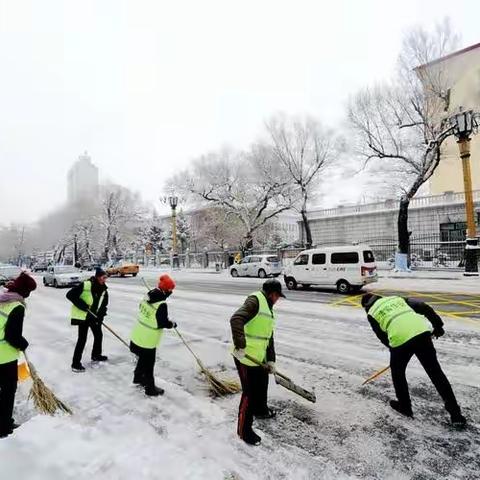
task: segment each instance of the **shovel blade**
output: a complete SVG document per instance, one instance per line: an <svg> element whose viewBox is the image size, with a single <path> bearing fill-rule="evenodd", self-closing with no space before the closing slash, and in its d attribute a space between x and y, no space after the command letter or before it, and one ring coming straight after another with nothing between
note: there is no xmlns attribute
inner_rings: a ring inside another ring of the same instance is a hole
<svg viewBox="0 0 480 480"><path fill-rule="evenodd" d="M297 385L291 380L278 375L274 375L276 383L300 396L313 403L317 402L316 401L316 397L314 392L311 392Z"/></svg>

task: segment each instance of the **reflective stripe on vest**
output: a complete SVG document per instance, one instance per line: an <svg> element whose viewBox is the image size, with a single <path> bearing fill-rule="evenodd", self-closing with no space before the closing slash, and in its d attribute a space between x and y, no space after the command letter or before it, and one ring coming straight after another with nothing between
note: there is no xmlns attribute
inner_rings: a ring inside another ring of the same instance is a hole
<svg viewBox="0 0 480 480"><path fill-rule="evenodd" d="M81 294L79 298L85 302L90 310L94 302L92 291L92 284L91 280L87 280L83 282L83 289ZM88 312L82 310L78 308L72 304L71 313L71 318L77 320L85 320L87 316ZM96 312L91 312L95 314L99 311L104 299L106 290L101 293L98 304Z"/></svg>
<svg viewBox="0 0 480 480"><path fill-rule="evenodd" d="M143 348L156 348L159 344L163 335L163 329L158 327L156 317L156 313L161 304L166 304L166 301L162 301L151 304L149 304L146 298L139 304L139 311L136 323L131 334L131 341L136 345Z"/></svg>
<svg viewBox="0 0 480 480"><path fill-rule="evenodd" d="M257 315L251 320L245 324L244 329L246 342L246 346L245 350L246 354L263 363L266 359L266 352L274 330L275 322L275 315L268 305L268 301L263 293L259 291L252 294L258 299L259 307ZM240 362L248 366L258 366L253 362L245 358Z"/></svg>
<svg viewBox="0 0 480 480"><path fill-rule="evenodd" d="M11 345L5 339L5 329L8 318L10 314L16 307L21 306L25 308L24 304L18 301L11 302L5 303L0 304L0 364L4 364L18 360L19 354L19 350Z"/></svg>
<svg viewBox="0 0 480 480"><path fill-rule="evenodd" d="M390 347L394 348L402 345L419 334L426 332L431 331L431 326L426 318L422 315L416 313L406 302L402 297L394 296L389 297L383 297L376 301L369 311L368 314L377 321L382 331L386 333L388 337Z"/></svg>

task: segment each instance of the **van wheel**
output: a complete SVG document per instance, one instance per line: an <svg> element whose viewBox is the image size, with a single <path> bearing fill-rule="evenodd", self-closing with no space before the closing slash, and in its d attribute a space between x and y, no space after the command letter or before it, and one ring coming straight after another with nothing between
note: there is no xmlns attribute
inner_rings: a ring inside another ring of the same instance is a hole
<svg viewBox="0 0 480 480"><path fill-rule="evenodd" d="M297 283L295 279L291 277L290 277L286 279L286 285L288 290L296 290L297 288Z"/></svg>
<svg viewBox="0 0 480 480"><path fill-rule="evenodd" d="M348 294L349 293L351 289L351 285L345 280L339 280L337 283L337 289L338 293L344 294Z"/></svg>
<svg viewBox="0 0 480 480"><path fill-rule="evenodd" d="M266 274L265 270L261 269L258 272L258 277L261 278L266 278L267 275Z"/></svg>
<svg viewBox="0 0 480 480"><path fill-rule="evenodd" d="M234 277L238 277L239 275L238 276L238 271L236 269L232 269L231 272L231 276Z"/></svg>

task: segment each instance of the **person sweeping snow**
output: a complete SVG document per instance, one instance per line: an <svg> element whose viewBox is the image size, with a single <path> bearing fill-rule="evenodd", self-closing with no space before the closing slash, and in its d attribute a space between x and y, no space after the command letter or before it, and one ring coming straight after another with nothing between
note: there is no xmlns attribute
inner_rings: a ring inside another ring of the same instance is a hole
<svg viewBox="0 0 480 480"><path fill-rule="evenodd" d="M97 268L94 276L68 291L66 295L67 299L72 303L71 314L71 325L78 326L78 337L73 356L71 368L74 372L79 373L84 372L85 369L81 362L84 348L87 340L88 330L91 329L94 337L94 341L91 356L92 361L99 362L107 361L108 357L102 354L102 345L103 339L102 324L103 320L107 313L107 308L109 299L106 282L108 275L103 269Z"/></svg>
<svg viewBox="0 0 480 480"><path fill-rule="evenodd" d="M6 284L7 291L0 295L0 438L4 438L11 434L17 426L12 417L18 378L18 360L20 351L25 351L28 346L28 342L23 336L23 324L26 306L25 301L36 288L36 283L34 279L25 273L21 273L15 280Z"/></svg>
<svg viewBox="0 0 480 480"><path fill-rule="evenodd" d="M276 412L267 405L269 373L275 373L275 352L273 335L275 324L275 315L273 309L280 297L286 298L283 293L281 283L275 279L270 279L264 282L262 290L254 293L247 298L243 306L235 312L230 321L234 346L233 355L242 386L242 395L239 408L237 432L240 438L250 445L258 445L261 441L261 437L254 432L252 426L254 417L266 419L275 417ZM261 363L267 362L268 370L247 358L250 357Z"/></svg>
<svg viewBox="0 0 480 480"><path fill-rule="evenodd" d="M378 295L367 293L362 298L361 303L367 314L367 318L379 340L390 349L390 364L393 383L397 400L390 400L390 406L399 413L408 417L413 417L408 385L405 374L407 366L413 355L417 357L432 382L445 403L445 408L450 415L452 424L458 428L465 427L466 419L462 414L450 384L438 361L432 339L432 335L437 338L444 335L443 323L441 319L433 309L425 303L414 299L391 296L382 297Z"/></svg>
<svg viewBox="0 0 480 480"><path fill-rule="evenodd" d="M154 373L154 369L156 358L156 350L160 342L163 335L163 329L167 329L176 328L177 324L169 320L168 315L167 299L172 293L176 285L173 279L168 275L165 274L160 276L157 288L150 290L140 304L137 320L131 334L130 351L139 357L134 373L133 384L144 387L146 396L158 396L164 394L164 390L155 385Z"/></svg>

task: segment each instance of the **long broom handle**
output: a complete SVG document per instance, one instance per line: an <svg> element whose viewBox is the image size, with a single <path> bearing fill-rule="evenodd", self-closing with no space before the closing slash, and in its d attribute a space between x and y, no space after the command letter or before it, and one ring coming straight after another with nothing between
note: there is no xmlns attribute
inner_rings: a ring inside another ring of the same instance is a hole
<svg viewBox="0 0 480 480"><path fill-rule="evenodd" d="M121 342L128 348L130 348L129 344L121 337L110 327L104 322L102 322L103 326L111 333ZM89 313L95 318L98 319L98 316L89 309L88 312Z"/></svg>
<svg viewBox="0 0 480 480"><path fill-rule="evenodd" d="M385 373L390 369L390 365L389 365L385 367L376 372L366 379L362 384L363 385L364 385L372 381Z"/></svg>
<svg viewBox="0 0 480 480"><path fill-rule="evenodd" d="M269 369L267 364L259 361L253 357L247 354L245 354L245 358L246 358L252 362L268 370ZM275 371L275 375L277 375L287 380L291 380L290 378L283 374L277 371Z"/></svg>

